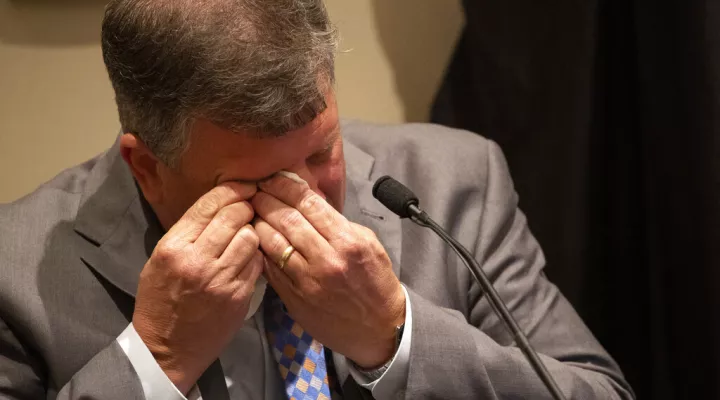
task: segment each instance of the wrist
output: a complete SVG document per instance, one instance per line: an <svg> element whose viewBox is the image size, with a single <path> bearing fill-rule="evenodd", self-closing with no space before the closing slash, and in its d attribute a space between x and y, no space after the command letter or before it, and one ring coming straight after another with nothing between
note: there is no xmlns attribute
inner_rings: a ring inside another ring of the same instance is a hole
<svg viewBox="0 0 720 400"><path fill-rule="evenodd" d="M383 364L377 367L369 369L363 367L354 363L356 370L366 377L370 381L374 381L381 378L388 369L394 360L398 352L403 335L405 326L404 322L402 325L396 327L395 342L395 346L393 352L392 357Z"/></svg>
<svg viewBox="0 0 720 400"><path fill-rule="evenodd" d="M145 345L160 368L172 383L183 395L187 395L201 374L194 373L187 367L188 363L184 363L180 361L181 357L179 357L166 345L162 344L163 340L156 337L151 330L146 330L142 328L143 324L134 324L138 335ZM141 326L139 330L137 325Z"/></svg>
<svg viewBox="0 0 720 400"><path fill-rule="evenodd" d="M196 382L199 378L199 374L193 373L179 365L176 361L168 357L161 356L151 351L158 364L168 378L173 384L183 395L187 395Z"/></svg>
<svg viewBox="0 0 720 400"><path fill-rule="evenodd" d="M373 342L360 348L361 354L356 358L350 358L358 369L364 371L373 371L383 367L393 359L399 346L405 324L406 310L406 302L405 293L402 287L398 284L399 293L394 296L394 300L390 302L391 305L384 308L387 312L383 328L375 333Z"/></svg>

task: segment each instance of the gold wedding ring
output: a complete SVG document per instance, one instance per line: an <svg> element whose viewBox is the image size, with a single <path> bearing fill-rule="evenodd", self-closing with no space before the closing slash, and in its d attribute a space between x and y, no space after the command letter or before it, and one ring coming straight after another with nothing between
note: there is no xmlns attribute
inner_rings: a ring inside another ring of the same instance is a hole
<svg viewBox="0 0 720 400"><path fill-rule="evenodd" d="M280 259L277 265L278 265L279 269L283 270L286 266L287 263L289 259L292 255L296 249L291 245L286 248L282 254Z"/></svg>

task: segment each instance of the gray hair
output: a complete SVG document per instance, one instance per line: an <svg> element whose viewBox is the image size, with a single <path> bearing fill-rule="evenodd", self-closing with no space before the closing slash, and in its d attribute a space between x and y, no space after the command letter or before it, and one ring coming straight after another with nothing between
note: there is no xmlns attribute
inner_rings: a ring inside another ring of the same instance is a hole
<svg viewBox="0 0 720 400"><path fill-rule="evenodd" d="M256 135L278 136L305 125L326 109L325 96L334 81L334 58L337 45L336 30L329 20L323 0L111 0L107 6L102 27L102 48L104 60L115 92L120 121L124 132L134 133L142 139L156 156L173 167L186 145L189 130L196 119L202 118L228 130L251 132Z"/></svg>

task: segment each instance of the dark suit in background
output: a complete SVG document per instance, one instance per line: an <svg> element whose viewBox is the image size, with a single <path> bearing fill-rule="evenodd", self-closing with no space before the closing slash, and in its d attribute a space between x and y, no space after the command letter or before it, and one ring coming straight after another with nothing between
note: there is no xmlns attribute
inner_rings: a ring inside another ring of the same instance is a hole
<svg viewBox="0 0 720 400"><path fill-rule="evenodd" d="M596 334L618 360L639 398L664 399L720 398L720 290L720 254L715 250L720 242L720 30L720 5L712 0L625 0L561 1L550 4L522 0L496 1L465 1L467 25L433 110L433 121L478 132L498 142L505 151L525 211L547 255L549 277L556 282Z"/></svg>

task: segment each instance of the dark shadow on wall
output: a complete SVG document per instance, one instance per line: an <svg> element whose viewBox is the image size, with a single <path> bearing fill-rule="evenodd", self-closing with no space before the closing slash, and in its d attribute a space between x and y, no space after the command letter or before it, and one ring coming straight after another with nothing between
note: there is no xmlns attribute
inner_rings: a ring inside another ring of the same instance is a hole
<svg viewBox="0 0 720 400"><path fill-rule="evenodd" d="M101 23L107 0L0 0L0 42L15 45L19 45L43 47L53 47L95 44L99 43Z"/></svg>
<svg viewBox="0 0 720 400"><path fill-rule="evenodd" d="M403 102L406 120L411 122L428 121L431 104L441 81L463 24L463 16L459 0L372 0L379 39L394 72L397 92Z"/></svg>

